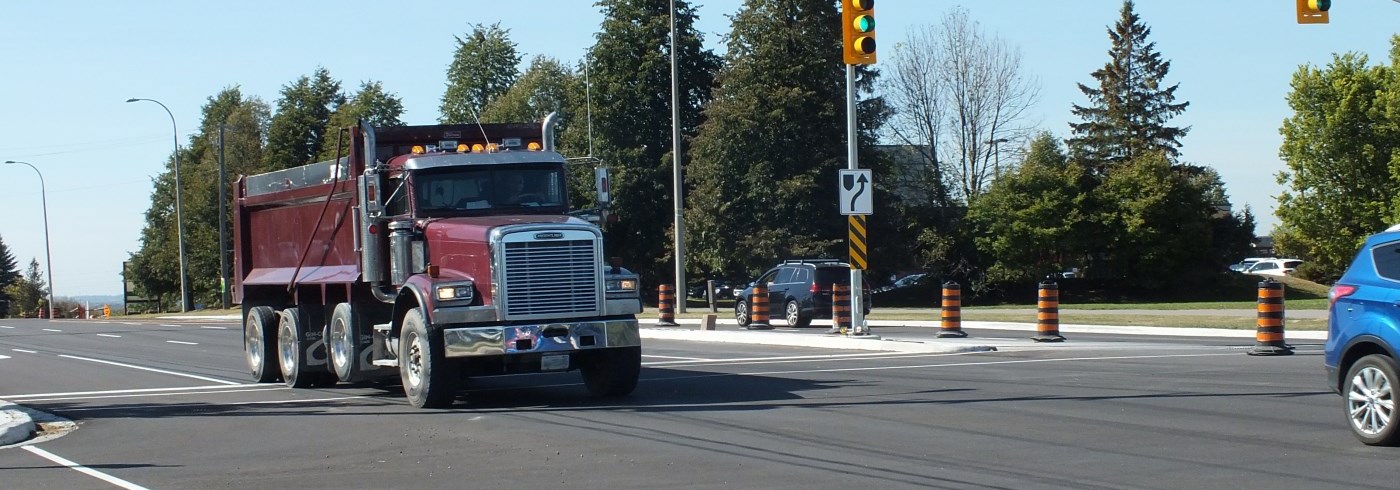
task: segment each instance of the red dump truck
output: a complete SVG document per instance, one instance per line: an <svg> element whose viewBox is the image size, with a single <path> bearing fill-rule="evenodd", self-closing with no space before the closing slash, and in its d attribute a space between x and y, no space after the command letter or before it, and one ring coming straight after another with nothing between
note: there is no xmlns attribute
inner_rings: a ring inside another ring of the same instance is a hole
<svg viewBox="0 0 1400 490"><path fill-rule="evenodd" d="M282 381L294 388L331 385L397 375L414 407L441 407L453 403L458 381L465 377L579 370L589 393L601 396L626 395L635 388L640 370L640 339L636 315L642 310L636 275L614 263L606 263L601 229L569 208L567 160L553 149L553 114L541 124L492 124L373 127L364 123L341 132L345 157L238 179L236 186L233 298L242 306L246 360L258 382Z"/></svg>

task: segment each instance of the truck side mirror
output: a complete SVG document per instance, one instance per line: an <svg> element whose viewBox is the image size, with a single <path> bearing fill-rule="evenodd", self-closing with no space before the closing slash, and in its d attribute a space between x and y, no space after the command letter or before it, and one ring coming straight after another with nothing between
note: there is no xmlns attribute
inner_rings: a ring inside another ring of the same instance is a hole
<svg viewBox="0 0 1400 490"><path fill-rule="evenodd" d="M608 169L601 167L596 167L595 172L596 202L599 207L605 207L610 201L610 188L611 184Z"/></svg>

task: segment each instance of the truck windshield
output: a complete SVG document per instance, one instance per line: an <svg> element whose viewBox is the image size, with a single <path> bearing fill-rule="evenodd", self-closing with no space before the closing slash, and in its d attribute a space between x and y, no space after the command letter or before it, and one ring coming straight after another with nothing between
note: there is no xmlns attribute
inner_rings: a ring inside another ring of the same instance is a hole
<svg viewBox="0 0 1400 490"><path fill-rule="evenodd" d="M542 212L557 213L566 206L563 170L558 167L542 167L500 166L491 168L452 169L423 172L414 176L415 201L419 216L429 217Z"/></svg>

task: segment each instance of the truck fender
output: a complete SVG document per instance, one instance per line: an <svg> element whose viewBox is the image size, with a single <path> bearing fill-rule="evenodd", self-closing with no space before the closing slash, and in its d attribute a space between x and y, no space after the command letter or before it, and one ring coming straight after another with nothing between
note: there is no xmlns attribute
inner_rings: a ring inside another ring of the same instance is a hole
<svg viewBox="0 0 1400 490"><path fill-rule="evenodd" d="M422 307L424 318L431 330L432 321L431 314L431 307L430 282L420 274L410 277L400 289L394 304L392 317L393 321L392 333L396 338L402 326L402 319L408 310L417 307Z"/></svg>

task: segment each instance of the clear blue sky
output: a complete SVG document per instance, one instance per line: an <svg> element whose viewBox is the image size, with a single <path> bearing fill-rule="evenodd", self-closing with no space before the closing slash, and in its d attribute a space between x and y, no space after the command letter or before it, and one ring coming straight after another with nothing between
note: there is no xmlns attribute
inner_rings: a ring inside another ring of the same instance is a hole
<svg viewBox="0 0 1400 490"><path fill-rule="evenodd" d="M194 2L21 0L7 4L0 29L6 69L0 72L0 160L24 160L39 167L47 181L56 295L119 294L121 262L137 249L153 176L160 172L173 144L169 117L154 103L124 104L129 97L155 98L172 109L185 145L207 97L231 84L273 103L282 85L323 65L348 88L373 78L404 99L408 124L434 124L455 36L469 31L471 22L501 22L527 59L541 53L572 62L581 58L603 19L598 9L585 0L335 2L323 1ZM1400 16L1400 3L1390 0L1335 1L1329 25L1297 25L1291 0L1144 1L1137 6L1162 54L1172 62L1169 81L1180 83L1179 98L1192 104L1174 123L1193 127L1183 142L1184 159L1218 169L1237 208L1249 204L1261 218L1260 235L1274 226L1275 174L1284 168L1278 158L1280 122L1289 114L1284 100L1290 76L1300 64L1326 64L1333 52L1358 51L1370 54L1373 63L1384 62ZM947 9L961 3L986 30L1022 49L1027 74L1039 80L1042 98L1032 111L1041 127L1067 137L1070 104L1086 102L1075 86L1105 63L1109 42L1104 29L1118 18L1119 0L1065 2L993 0L955 2L939 0L882 0L876 8L884 61L910 28L937 23ZM44 262L44 239L37 179L28 167L1 164L0 235L24 267L32 257ZM717 49L742 0L700 0L700 27Z"/></svg>

